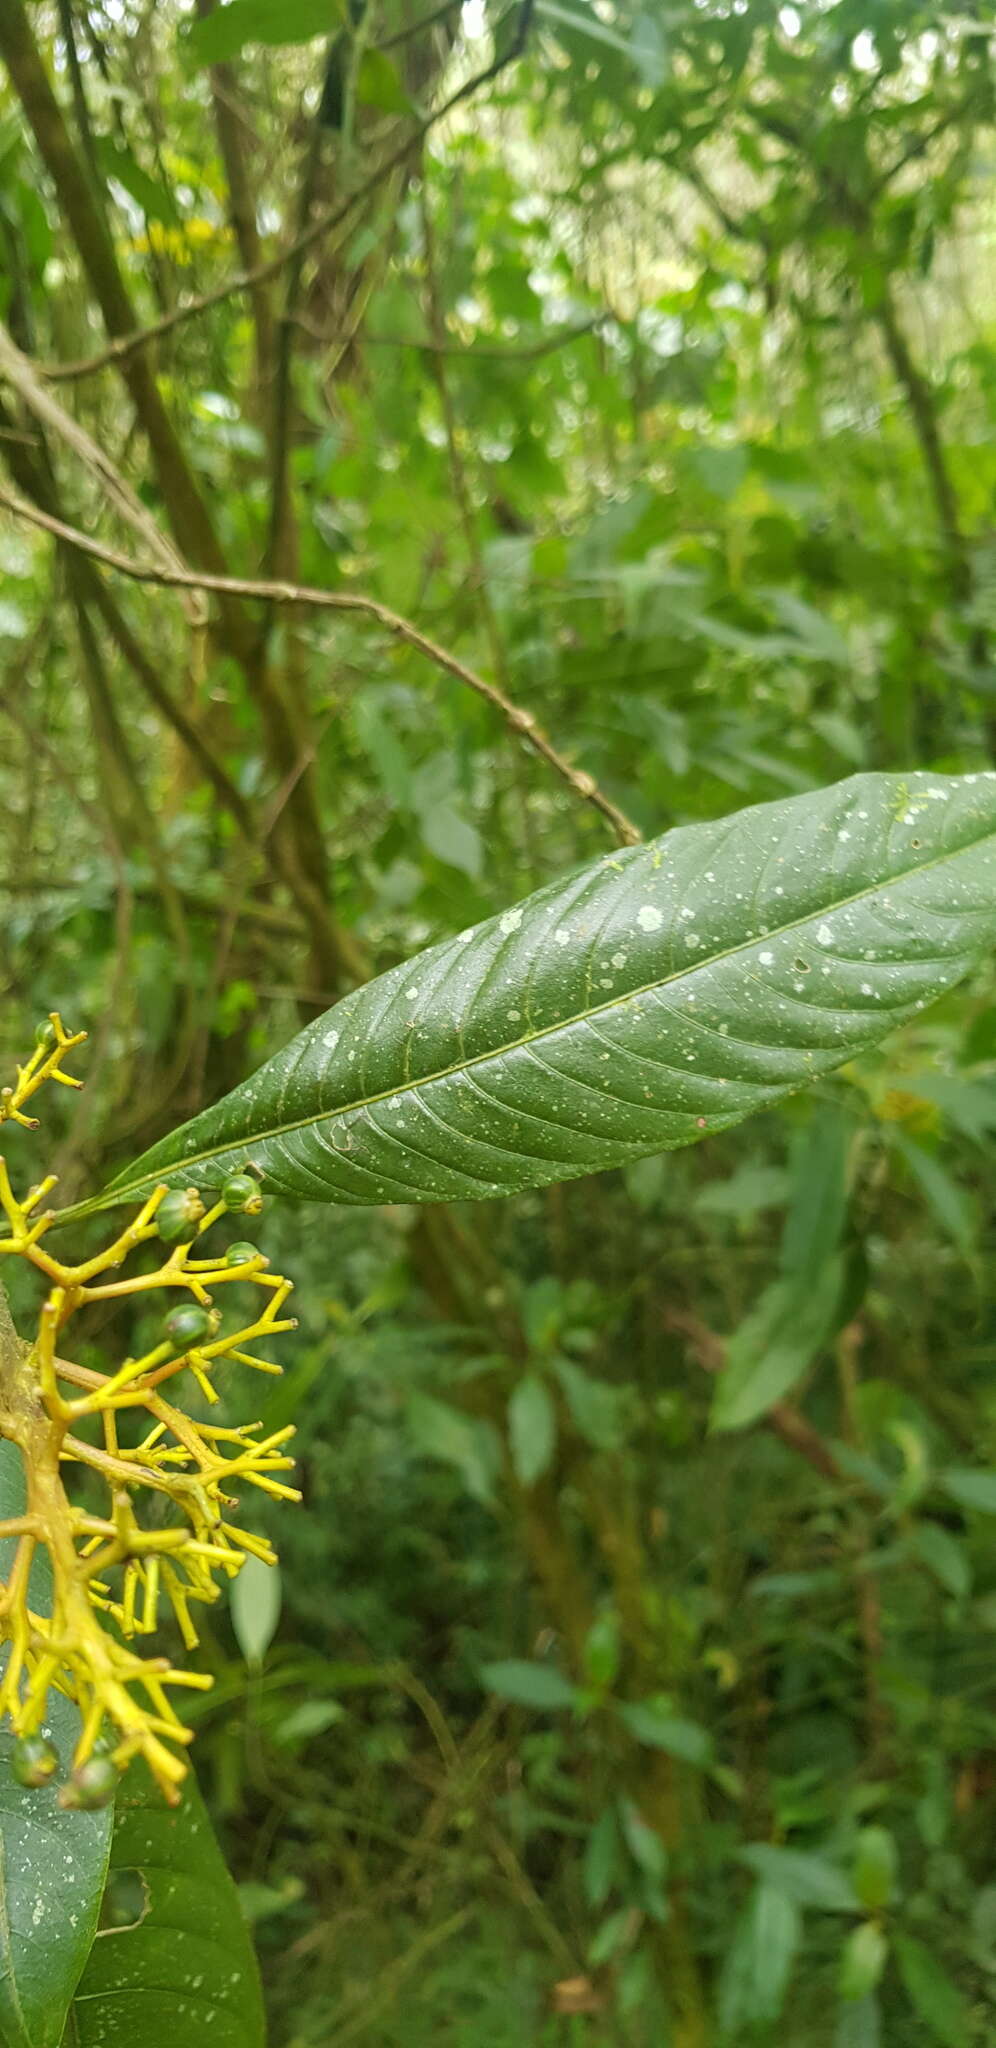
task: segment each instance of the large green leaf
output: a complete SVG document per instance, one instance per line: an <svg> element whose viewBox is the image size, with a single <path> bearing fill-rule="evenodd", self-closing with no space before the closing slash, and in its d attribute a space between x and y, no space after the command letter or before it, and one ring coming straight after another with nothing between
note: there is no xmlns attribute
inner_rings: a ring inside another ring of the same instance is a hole
<svg viewBox="0 0 996 2048"><path fill-rule="evenodd" d="M126 1778L116 1806L108 1898L113 1903L119 1896L129 1918L124 1925L107 1924L94 1941L74 2002L64 2048L100 2048L118 2042L133 2048L262 2048L264 2029L257 1965L232 1879L227 1872L196 1785L188 1778L179 1807L167 1808L140 1765Z"/></svg>
<svg viewBox="0 0 996 2048"><path fill-rule="evenodd" d="M107 1866L111 1829L111 1814L62 1812L57 1803L57 1786L66 1775L79 1730L77 1711L67 1699L52 1693L45 1729L58 1750L62 1766L54 1786L32 1790L21 1789L10 1775L9 1760L13 1739L8 1725L0 1733L0 2048L55 2048L61 2039L67 2011L94 1935ZM8 1441L0 1442L0 1518L18 1515L24 1508L24 1482L20 1455ZM41 1608L50 1603L48 1571L36 1567L31 1594ZM0 1578L9 1576L15 1544L9 1537L0 1543ZM14 1341L0 1293L0 1351Z"/></svg>
<svg viewBox="0 0 996 2048"><path fill-rule="evenodd" d="M272 1192L350 1204L486 1198L623 1163L721 1130L853 1057L960 979L996 937L996 771L959 778L868 775L709 823L675 830L654 843L611 854L347 996L231 1095L152 1149L91 1207L139 1196L160 1180L215 1188L233 1167L255 1160Z"/></svg>
<svg viewBox="0 0 996 2048"><path fill-rule="evenodd" d="M229 0L227 4L184 26L185 45L199 64L219 63L237 57L245 47L255 44L278 46L304 43L319 35L330 35L343 26L343 10L336 0Z"/></svg>

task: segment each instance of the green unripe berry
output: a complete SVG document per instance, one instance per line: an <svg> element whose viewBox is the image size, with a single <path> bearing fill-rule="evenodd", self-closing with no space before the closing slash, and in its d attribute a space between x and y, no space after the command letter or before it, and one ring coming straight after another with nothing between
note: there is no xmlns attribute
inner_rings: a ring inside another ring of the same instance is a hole
<svg viewBox="0 0 996 2048"><path fill-rule="evenodd" d="M179 1349L186 1349L196 1345L211 1335L215 1326L213 1318L207 1309L195 1304L187 1304L176 1308L166 1317L163 1326L165 1336Z"/></svg>
<svg viewBox="0 0 996 2048"><path fill-rule="evenodd" d="M49 1050L57 1044L57 1033L51 1019L47 1019L36 1027L35 1040L37 1047Z"/></svg>
<svg viewBox="0 0 996 2048"><path fill-rule="evenodd" d="M59 1766L58 1754L52 1743L43 1736L36 1734L19 1738L13 1746L10 1759L11 1772L17 1783L26 1788L36 1788L46 1785L53 1777Z"/></svg>
<svg viewBox="0 0 996 2048"><path fill-rule="evenodd" d="M205 1213L204 1204L198 1192L192 1188L170 1191L165 1197L156 1213L155 1221L159 1236L168 1244L193 1236L198 1222Z"/></svg>
<svg viewBox="0 0 996 2048"><path fill-rule="evenodd" d="M230 1246L225 1255L225 1265L230 1268L244 1265L259 1257L258 1248L247 1241L241 1241Z"/></svg>
<svg viewBox="0 0 996 2048"><path fill-rule="evenodd" d="M221 1199L228 1210L252 1214L258 1214L262 1207L262 1200L258 1184L249 1174L234 1174L224 1182L221 1192Z"/></svg>
<svg viewBox="0 0 996 2048"><path fill-rule="evenodd" d="M61 1793L59 1803L65 1810L97 1811L113 1803L119 1780L119 1773L108 1756L94 1754L74 1770L70 1780Z"/></svg>

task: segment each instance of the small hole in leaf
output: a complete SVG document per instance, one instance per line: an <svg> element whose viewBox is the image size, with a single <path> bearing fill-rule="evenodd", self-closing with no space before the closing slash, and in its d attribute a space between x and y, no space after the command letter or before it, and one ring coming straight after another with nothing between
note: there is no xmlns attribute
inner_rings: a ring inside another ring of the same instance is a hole
<svg viewBox="0 0 996 2048"><path fill-rule="evenodd" d="M144 1875L138 1868L125 1868L110 1871L102 1902L98 1934L108 1934L129 1931L140 1925L149 1912L151 1903L148 1885Z"/></svg>
<svg viewBox="0 0 996 2048"><path fill-rule="evenodd" d="M801 974L808 974L811 970L810 963L800 958L796 958L793 963L795 971Z"/></svg>
<svg viewBox="0 0 996 2048"><path fill-rule="evenodd" d="M911 848L915 849L919 849L923 842L918 838L912 838L910 842Z"/></svg>

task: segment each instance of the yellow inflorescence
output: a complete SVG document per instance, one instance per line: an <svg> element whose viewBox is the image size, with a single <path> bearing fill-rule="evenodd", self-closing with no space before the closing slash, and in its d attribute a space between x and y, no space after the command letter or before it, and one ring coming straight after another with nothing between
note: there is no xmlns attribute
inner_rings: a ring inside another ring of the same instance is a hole
<svg viewBox="0 0 996 2048"><path fill-rule="evenodd" d="M168 1191L159 1186L113 1243L79 1265L52 1256L45 1242L55 1214L42 1206L55 1181L47 1178L18 1200L0 1157L0 1203L10 1234L0 1237L0 1252L30 1263L49 1283L33 1342L4 1343L0 1317L0 1434L19 1446L25 1469L26 1512L0 1523L0 1537L17 1539L12 1569L0 1593L0 1641L9 1645L0 1686L0 1711L20 1737L39 1730L53 1685L77 1702L82 1722L73 1766L84 1766L98 1741L111 1738L118 1768L141 1754L170 1800L186 1772L182 1748L192 1738L169 1700L170 1687L208 1688L211 1679L138 1654L132 1641L155 1631L165 1601L189 1649L198 1642L191 1606L214 1600L249 1552L271 1564L276 1559L267 1541L237 1526L232 1489L246 1482L277 1498L300 1498L281 1476L293 1465L285 1449L291 1428L261 1439L257 1422L227 1428L191 1419L163 1391L188 1372L211 1405L219 1399L213 1381L220 1363L231 1359L270 1374L281 1369L246 1348L296 1325L282 1314L292 1283L271 1273L262 1253L243 1251L240 1264L193 1254L228 1204L221 1202L189 1224L184 1241L167 1251L155 1219ZM185 1318L202 1329L167 1331L153 1349L104 1374L65 1358L64 1333L76 1313L90 1304L159 1291L179 1293L208 1313ZM35 1125L22 1109L44 1081L81 1085L62 1071L63 1060L86 1034L69 1035L55 1013L13 1087L0 1091L0 1120ZM259 1312L227 1333L212 1305L214 1290L234 1284L255 1288ZM88 1467L107 1487L105 1513L73 1504L64 1481L71 1468ZM35 1612L28 1592L32 1565L39 1550L47 1553L52 1579L51 1614ZM151 1271L119 1276L131 1254L155 1241L166 1255ZM119 1443L119 1418L128 1410L143 1410L149 1424L137 1443ZM145 1495L159 1497L153 1526L144 1527L135 1506Z"/></svg>

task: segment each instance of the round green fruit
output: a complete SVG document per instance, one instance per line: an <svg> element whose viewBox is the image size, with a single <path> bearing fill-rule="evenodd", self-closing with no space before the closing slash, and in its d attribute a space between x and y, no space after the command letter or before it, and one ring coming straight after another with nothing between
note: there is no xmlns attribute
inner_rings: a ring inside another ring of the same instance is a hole
<svg viewBox="0 0 996 2048"><path fill-rule="evenodd" d="M60 1804L65 1808L84 1811L97 1811L110 1805L114 1800L119 1780L119 1774L109 1756L93 1754L87 1761L76 1768L60 1797Z"/></svg>
<svg viewBox="0 0 996 2048"><path fill-rule="evenodd" d="M18 1784L26 1788L37 1788L48 1784L59 1767L58 1753L48 1738L36 1734L20 1738L14 1744L10 1759L11 1772Z"/></svg>
<svg viewBox="0 0 996 2048"><path fill-rule="evenodd" d="M159 1236L167 1243L173 1243L194 1236L197 1224L205 1212L203 1201L195 1188L170 1191L165 1197L156 1213L155 1221Z"/></svg>
<svg viewBox="0 0 996 2048"><path fill-rule="evenodd" d="M224 1182L221 1192L221 1199L228 1210L254 1214L258 1213L263 1205L258 1183L248 1174L234 1174Z"/></svg>
<svg viewBox="0 0 996 2048"><path fill-rule="evenodd" d="M241 1241L231 1245L225 1253L225 1266L230 1267L236 1267L248 1264L260 1256L257 1247L247 1241Z"/></svg>
<svg viewBox="0 0 996 2048"><path fill-rule="evenodd" d="M163 1327L165 1336L179 1349L186 1349L202 1342L211 1335L214 1327L214 1320L207 1309L195 1304L187 1304L174 1309L165 1319Z"/></svg>
<svg viewBox="0 0 996 2048"><path fill-rule="evenodd" d="M51 1019L47 1019L38 1025L35 1034L35 1042L38 1047L48 1050L55 1046L57 1042L57 1035L55 1027Z"/></svg>

